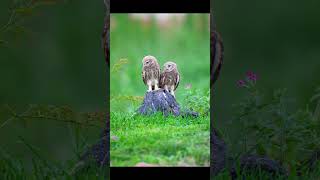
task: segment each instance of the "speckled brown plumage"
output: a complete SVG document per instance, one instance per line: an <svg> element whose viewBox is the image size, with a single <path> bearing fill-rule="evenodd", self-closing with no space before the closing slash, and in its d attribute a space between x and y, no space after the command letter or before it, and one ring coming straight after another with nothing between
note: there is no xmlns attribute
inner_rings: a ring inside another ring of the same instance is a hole
<svg viewBox="0 0 320 180"><path fill-rule="evenodd" d="M160 87L168 91L174 96L174 92L177 88L179 84L180 80L180 75L178 70L177 67L176 63L169 61L164 64L164 68L163 71L160 76Z"/></svg>
<svg viewBox="0 0 320 180"><path fill-rule="evenodd" d="M160 72L160 67L158 63L156 58L153 56L147 55L149 56L145 56L142 61L143 64L142 69L142 79L144 83L144 84L148 86L148 91L157 90L159 86Z"/></svg>

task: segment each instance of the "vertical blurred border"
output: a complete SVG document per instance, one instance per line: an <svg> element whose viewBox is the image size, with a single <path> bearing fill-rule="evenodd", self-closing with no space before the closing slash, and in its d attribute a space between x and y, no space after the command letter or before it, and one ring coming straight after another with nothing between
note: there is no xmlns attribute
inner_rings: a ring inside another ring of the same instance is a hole
<svg viewBox="0 0 320 180"><path fill-rule="evenodd" d="M224 51L223 43L222 39L220 35L217 31L215 19L214 8L213 2L211 0L210 5L210 62L211 60L210 67L210 120L210 158L211 156L210 163L210 177L214 176L216 172L215 172L217 168L213 167L214 162L217 162L217 156L216 151L218 147L214 147L215 142L213 141L217 140L214 137L216 133L215 129L214 128L214 121L215 123L214 114L215 111L214 106L214 85L217 80L218 80L223 63ZM223 161L219 163L226 163L224 159L219 159Z"/></svg>
<svg viewBox="0 0 320 180"><path fill-rule="evenodd" d="M110 165L110 0L104 0L105 8L105 16L103 29L102 40L102 44L104 51L104 56L106 63L106 69L107 83L106 81L107 89L107 95L106 99L107 103L106 112L107 110L106 124L106 128L105 132L107 140L107 149L107 166L109 169Z"/></svg>

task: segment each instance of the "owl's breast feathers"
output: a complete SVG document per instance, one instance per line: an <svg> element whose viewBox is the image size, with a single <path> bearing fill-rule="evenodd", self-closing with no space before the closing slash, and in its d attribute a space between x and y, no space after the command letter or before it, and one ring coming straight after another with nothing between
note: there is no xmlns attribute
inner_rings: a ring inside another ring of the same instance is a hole
<svg viewBox="0 0 320 180"><path fill-rule="evenodd" d="M142 75L143 81L146 85L147 83L147 81L150 80L159 80L160 76L160 69L156 66L152 66L150 67L144 67L143 70Z"/></svg>
<svg viewBox="0 0 320 180"><path fill-rule="evenodd" d="M175 86L175 90L178 86L179 84L179 73L174 71L170 71L172 72L163 72L160 77L160 86L163 87L166 85L171 86Z"/></svg>

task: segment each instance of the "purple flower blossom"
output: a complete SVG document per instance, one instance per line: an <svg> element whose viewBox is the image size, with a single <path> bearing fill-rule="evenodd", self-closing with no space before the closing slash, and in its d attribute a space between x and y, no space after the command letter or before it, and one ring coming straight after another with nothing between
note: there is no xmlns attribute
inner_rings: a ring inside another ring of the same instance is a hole
<svg viewBox="0 0 320 180"><path fill-rule="evenodd" d="M243 79L237 81L237 85L238 87L242 87L249 88L255 85L258 78L257 74L255 74L255 73L251 71L247 71L246 73L246 77L243 81Z"/></svg>
<svg viewBox="0 0 320 180"><path fill-rule="evenodd" d="M252 71L248 71L246 74L247 79L250 81L256 82L257 78L258 80L257 74L253 73Z"/></svg>
<svg viewBox="0 0 320 180"><path fill-rule="evenodd" d="M237 82L237 86L240 87L244 87L246 84L247 83L243 80L238 80Z"/></svg>

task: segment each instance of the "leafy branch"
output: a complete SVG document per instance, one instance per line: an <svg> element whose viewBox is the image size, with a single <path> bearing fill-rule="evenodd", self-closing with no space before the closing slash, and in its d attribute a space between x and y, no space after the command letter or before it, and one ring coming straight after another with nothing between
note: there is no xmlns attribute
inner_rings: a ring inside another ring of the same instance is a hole
<svg viewBox="0 0 320 180"><path fill-rule="evenodd" d="M119 72L123 66L129 63L130 62L126 59L122 58L123 59L120 59L112 66L111 73Z"/></svg>
<svg viewBox="0 0 320 180"><path fill-rule="evenodd" d="M11 121L15 119L19 119L24 121L34 119L43 119L55 121L60 122L76 124L84 127L89 126L94 126L99 127L99 124L105 124L107 116L107 112L77 112L66 106L41 105L32 104L28 106L27 110L21 113L17 113L10 105L6 104L7 105L0 106L6 109L9 113L12 116L0 125L0 129L4 127Z"/></svg>
<svg viewBox="0 0 320 180"><path fill-rule="evenodd" d="M13 32L24 32L26 31L26 27L22 25L27 16L29 16L33 14L36 8L42 5L52 5L57 3L63 0L15 0L12 5L9 9L9 17L7 21L4 25L0 26L0 37L2 37L3 38L6 33ZM0 39L0 45L3 44L8 44L8 41L4 40L5 39Z"/></svg>

